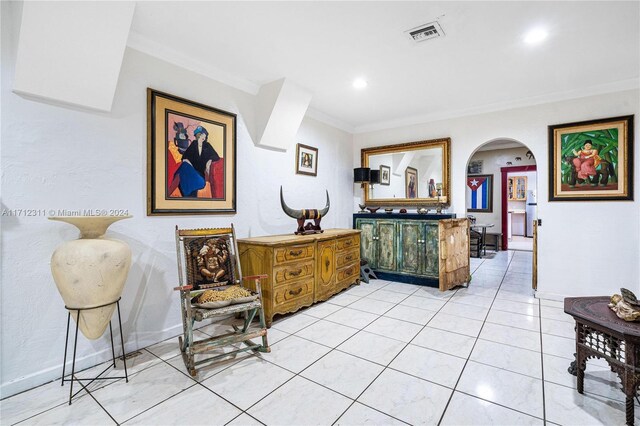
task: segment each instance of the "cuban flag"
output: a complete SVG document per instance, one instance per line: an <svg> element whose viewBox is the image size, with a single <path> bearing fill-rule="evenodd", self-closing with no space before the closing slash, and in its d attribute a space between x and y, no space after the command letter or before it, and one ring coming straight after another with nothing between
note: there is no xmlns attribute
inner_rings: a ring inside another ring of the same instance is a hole
<svg viewBox="0 0 640 426"><path fill-rule="evenodd" d="M486 177L470 176L472 177L467 177L467 184L471 191L471 209L487 209L489 200L488 187L489 182L488 182Z"/></svg>

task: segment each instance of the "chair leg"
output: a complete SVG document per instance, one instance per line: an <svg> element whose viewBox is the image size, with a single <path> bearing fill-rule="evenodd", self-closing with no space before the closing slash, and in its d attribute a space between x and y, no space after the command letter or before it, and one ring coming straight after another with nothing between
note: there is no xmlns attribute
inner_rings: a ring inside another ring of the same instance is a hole
<svg viewBox="0 0 640 426"><path fill-rule="evenodd" d="M271 348L269 347L267 337L267 333L265 333L262 337L262 346L259 351L262 352L271 352ZM266 330L266 325L264 311L262 307L261 307L259 308L258 309L259 313L260 325L262 329Z"/></svg>

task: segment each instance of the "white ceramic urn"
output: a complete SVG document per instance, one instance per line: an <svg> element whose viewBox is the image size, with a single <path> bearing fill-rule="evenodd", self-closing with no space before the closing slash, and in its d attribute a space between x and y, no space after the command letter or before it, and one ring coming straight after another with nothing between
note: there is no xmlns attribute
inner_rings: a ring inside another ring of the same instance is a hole
<svg viewBox="0 0 640 426"><path fill-rule="evenodd" d="M69 223L76 226L81 232L80 239L66 242L56 248L51 259L51 267L53 278L66 306L85 337L89 339L98 339L104 332L116 307L115 303L121 296L131 264L131 251L128 245L123 241L107 238L104 235L108 227L115 222L133 216L57 216L48 219ZM77 312L72 308L82 308L79 320ZM106 304L110 305L93 309L86 309Z"/></svg>

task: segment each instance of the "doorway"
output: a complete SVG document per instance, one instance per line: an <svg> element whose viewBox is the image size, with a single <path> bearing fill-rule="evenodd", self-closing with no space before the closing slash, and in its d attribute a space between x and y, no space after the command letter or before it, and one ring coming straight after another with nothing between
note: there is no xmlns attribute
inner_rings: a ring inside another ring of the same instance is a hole
<svg viewBox="0 0 640 426"><path fill-rule="evenodd" d="M511 139L497 139L481 145L469 158L467 166L466 193L466 209L467 215L486 228L488 248L498 251L512 249L532 252L533 248L533 220L537 218L537 167L534 155L524 143Z"/></svg>

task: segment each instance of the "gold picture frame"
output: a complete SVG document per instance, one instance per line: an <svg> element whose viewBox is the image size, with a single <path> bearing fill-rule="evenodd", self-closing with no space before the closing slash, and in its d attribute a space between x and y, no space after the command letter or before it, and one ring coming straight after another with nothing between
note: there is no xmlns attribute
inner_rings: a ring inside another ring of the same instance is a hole
<svg viewBox="0 0 640 426"><path fill-rule="evenodd" d="M236 212L236 115L201 104L148 88L147 93L148 112L147 130L147 215L227 214Z"/></svg>
<svg viewBox="0 0 640 426"><path fill-rule="evenodd" d="M601 119L548 126L549 158L549 201L610 201L633 200L633 115Z"/></svg>

